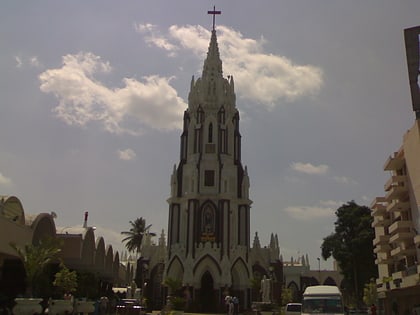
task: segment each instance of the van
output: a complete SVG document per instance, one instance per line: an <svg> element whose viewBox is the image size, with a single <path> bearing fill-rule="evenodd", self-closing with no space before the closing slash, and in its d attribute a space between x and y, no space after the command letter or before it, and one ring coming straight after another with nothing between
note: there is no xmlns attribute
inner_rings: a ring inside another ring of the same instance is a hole
<svg viewBox="0 0 420 315"><path fill-rule="evenodd" d="M285 315L299 315L301 314L302 304L300 303L288 303L285 308Z"/></svg>
<svg viewBox="0 0 420 315"><path fill-rule="evenodd" d="M302 314L315 314L320 315L325 314L344 315L344 308L342 299L342 295L338 287L334 286L322 285L312 286L306 288L303 294L302 305Z"/></svg>

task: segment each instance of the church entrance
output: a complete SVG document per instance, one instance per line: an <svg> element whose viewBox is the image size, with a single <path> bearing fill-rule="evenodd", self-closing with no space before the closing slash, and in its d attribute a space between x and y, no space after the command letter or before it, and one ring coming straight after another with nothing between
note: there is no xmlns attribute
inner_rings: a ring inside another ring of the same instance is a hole
<svg viewBox="0 0 420 315"><path fill-rule="evenodd" d="M216 300L216 296L214 288L214 282L210 272L206 271L203 275L201 280L200 299L199 306L200 304L200 311L206 313L212 312L216 312L217 311L218 301Z"/></svg>

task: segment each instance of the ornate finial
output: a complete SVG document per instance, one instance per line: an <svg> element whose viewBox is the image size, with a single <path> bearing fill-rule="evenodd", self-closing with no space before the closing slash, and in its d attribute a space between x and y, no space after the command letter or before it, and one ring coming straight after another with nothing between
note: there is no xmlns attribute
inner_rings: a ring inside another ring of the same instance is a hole
<svg viewBox="0 0 420 315"><path fill-rule="evenodd" d="M215 28L215 15L220 15L221 13L221 11L217 11L216 12L215 7L214 5L213 11L208 11L208 14L212 14L213 16L213 29L212 29L214 32Z"/></svg>

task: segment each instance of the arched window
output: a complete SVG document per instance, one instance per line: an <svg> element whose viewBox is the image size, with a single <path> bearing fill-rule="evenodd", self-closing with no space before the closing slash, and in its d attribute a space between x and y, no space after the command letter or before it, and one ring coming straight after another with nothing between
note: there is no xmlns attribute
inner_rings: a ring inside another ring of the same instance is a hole
<svg viewBox="0 0 420 315"><path fill-rule="evenodd" d="M212 123L210 123L208 129L208 143L212 143L213 141L213 127Z"/></svg>

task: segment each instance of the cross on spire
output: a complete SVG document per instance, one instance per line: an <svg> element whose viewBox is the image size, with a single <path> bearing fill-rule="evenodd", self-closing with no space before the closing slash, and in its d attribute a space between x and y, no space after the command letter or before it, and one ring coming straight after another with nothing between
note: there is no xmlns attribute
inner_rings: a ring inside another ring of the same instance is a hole
<svg viewBox="0 0 420 315"><path fill-rule="evenodd" d="M215 15L220 15L221 13L221 11L217 11L216 12L215 7L214 5L213 11L208 11L208 14L212 14L213 16L213 29L212 29L214 32L215 28Z"/></svg>

